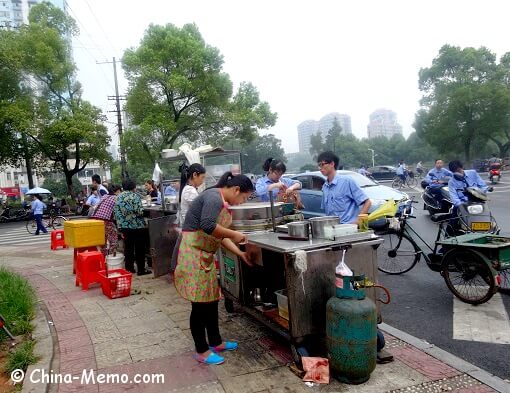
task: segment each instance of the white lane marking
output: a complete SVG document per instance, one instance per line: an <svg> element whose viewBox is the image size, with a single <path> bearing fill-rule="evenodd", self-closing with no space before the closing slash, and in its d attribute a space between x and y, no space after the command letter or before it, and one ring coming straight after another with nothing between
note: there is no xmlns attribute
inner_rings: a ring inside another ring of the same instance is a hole
<svg viewBox="0 0 510 393"><path fill-rule="evenodd" d="M453 338L459 340L494 343L499 344L510 344L510 322L500 293L496 293L489 301L483 304L476 306L465 303L454 297L453 310Z"/></svg>

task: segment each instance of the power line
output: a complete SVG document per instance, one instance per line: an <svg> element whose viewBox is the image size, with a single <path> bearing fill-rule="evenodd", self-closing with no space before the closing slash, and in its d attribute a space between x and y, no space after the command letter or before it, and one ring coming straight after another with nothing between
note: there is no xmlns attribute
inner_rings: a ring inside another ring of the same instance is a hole
<svg viewBox="0 0 510 393"><path fill-rule="evenodd" d="M97 49L101 52L105 59L108 59L110 56L105 53L93 38L93 37L89 32L85 26L80 20L77 16L76 12L71 8L67 2L66 3L67 7L72 14L72 16L78 23L89 38L90 40Z"/></svg>
<svg viewBox="0 0 510 393"><path fill-rule="evenodd" d="M85 2L87 6L90 11L96 22L110 46L112 50L116 51L115 50L115 46L112 44L107 35L101 24L95 14L93 10L88 1L89 0L85 0Z"/></svg>

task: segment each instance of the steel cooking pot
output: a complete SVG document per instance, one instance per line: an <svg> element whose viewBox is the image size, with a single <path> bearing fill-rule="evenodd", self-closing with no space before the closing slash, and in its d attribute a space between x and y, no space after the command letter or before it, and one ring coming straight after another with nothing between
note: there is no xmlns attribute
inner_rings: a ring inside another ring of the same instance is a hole
<svg viewBox="0 0 510 393"><path fill-rule="evenodd" d="M330 227L333 225L339 225L339 217L333 216L325 216L323 217L316 217L309 220L311 228L312 236L313 238L322 239L327 239L325 232L325 227Z"/></svg>
<svg viewBox="0 0 510 393"><path fill-rule="evenodd" d="M305 221L294 221L296 222L291 222L287 224L289 236L293 237L304 238L308 238L309 236L310 225L309 222Z"/></svg>
<svg viewBox="0 0 510 393"><path fill-rule="evenodd" d="M271 204L268 202L250 202L239 205L229 207L232 213L232 219L236 221L239 220L254 220L271 219ZM283 214L282 210L283 202L275 202L273 207L274 217L281 217Z"/></svg>

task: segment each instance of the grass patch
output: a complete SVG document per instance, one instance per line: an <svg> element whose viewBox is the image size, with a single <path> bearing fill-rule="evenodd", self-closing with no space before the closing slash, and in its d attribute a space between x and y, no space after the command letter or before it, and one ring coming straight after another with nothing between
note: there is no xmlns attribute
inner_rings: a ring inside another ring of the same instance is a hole
<svg viewBox="0 0 510 393"><path fill-rule="evenodd" d="M17 346L13 351L9 353L7 357L7 361L5 367L5 372L8 374L17 369L26 370L30 364L34 364L37 360L34 353L35 340L27 340Z"/></svg>
<svg viewBox="0 0 510 393"><path fill-rule="evenodd" d="M14 336L25 335L33 331L33 327L30 322L34 318L36 297L34 291L26 279L15 273L3 267L0 267L0 314L4 317L7 327ZM0 342L7 338L6 334L1 329L0 334Z"/></svg>

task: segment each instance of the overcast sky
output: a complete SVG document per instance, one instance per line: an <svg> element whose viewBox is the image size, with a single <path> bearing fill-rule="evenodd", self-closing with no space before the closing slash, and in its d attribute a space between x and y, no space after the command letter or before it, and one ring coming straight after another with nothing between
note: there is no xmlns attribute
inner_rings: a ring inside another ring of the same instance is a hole
<svg viewBox="0 0 510 393"><path fill-rule="evenodd" d="M218 48L224 57L224 69L230 76L236 88L241 81L250 81L258 88L262 100L268 101L272 110L278 113L277 125L267 131L282 139L286 152L298 152L297 125L308 118L318 120L330 111L351 115L353 132L359 137L365 137L369 114L376 109L384 107L395 111L406 135L410 134L420 95L417 82L419 68L429 66L443 44L478 47L484 45L500 56L510 50L508 35L510 1L429 0L425 1L369 1L355 0L347 1L221 0L67 0L70 15L77 20L81 35L74 41L74 54L79 70L78 77L84 88L85 98L106 111L115 109L106 96L114 94L112 65L99 65L95 63L121 57L125 48L138 46L148 24L175 24L196 23L207 43ZM120 85L121 95L126 92L127 82L121 76ZM110 120L115 122L113 114L108 113ZM116 126L109 124L110 131Z"/></svg>

